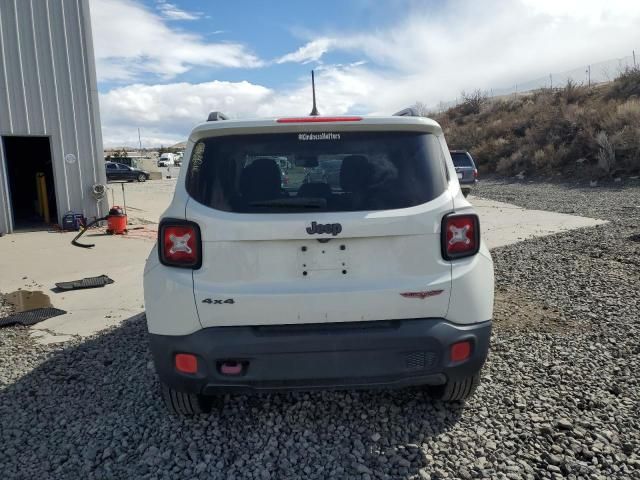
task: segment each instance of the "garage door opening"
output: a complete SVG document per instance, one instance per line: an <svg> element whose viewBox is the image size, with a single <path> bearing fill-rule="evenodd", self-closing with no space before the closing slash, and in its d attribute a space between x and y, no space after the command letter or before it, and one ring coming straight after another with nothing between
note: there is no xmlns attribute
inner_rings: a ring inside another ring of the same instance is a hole
<svg viewBox="0 0 640 480"><path fill-rule="evenodd" d="M27 137L7 136L2 138L7 168L14 230L35 229L43 228L50 224L58 224L54 177L49 137Z"/></svg>

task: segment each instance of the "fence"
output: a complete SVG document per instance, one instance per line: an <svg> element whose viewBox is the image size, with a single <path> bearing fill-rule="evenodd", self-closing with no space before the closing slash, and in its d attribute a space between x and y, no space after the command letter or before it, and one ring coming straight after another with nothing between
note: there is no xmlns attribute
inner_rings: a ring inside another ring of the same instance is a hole
<svg viewBox="0 0 640 480"><path fill-rule="evenodd" d="M502 97L510 95L516 95L543 88L564 87L569 80L580 85L587 85L591 86L596 84L609 82L615 79L618 74L627 68L636 67L640 59L636 59L636 54L634 50L631 55L623 57L599 62L558 73L552 73L546 76L516 84L509 87L492 88L485 92L490 98L497 97ZM457 98L453 101L444 102L440 101L435 109L439 112L458 105L461 99Z"/></svg>

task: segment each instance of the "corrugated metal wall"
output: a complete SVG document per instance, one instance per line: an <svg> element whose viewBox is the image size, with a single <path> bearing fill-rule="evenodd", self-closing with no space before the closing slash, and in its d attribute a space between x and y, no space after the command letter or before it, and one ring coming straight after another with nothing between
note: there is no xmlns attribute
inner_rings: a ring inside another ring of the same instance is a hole
<svg viewBox="0 0 640 480"><path fill-rule="evenodd" d="M91 194L91 188L96 183L106 183L99 113L97 87L88 0L0 0L0 136L23 135L49 136L53 159L54 177L59 219L67 211L83 212L89 218L103 215L106 211L106 199L102 204L95 201ZM0 231L11 232L11 211L6 165L3 148L0 141ZM67 154L73 154L77 160L73 163L64 162Z"/></svg>

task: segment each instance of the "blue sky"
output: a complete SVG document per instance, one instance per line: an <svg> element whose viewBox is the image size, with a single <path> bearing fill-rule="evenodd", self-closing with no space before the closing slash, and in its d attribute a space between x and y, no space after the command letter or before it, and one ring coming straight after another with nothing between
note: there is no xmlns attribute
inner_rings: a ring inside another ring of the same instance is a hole
<svg viewBox="0 0 640 480"><path fill-rule="evenodd" d="M166 19L173 30L198 35L210 42L242 44L258 57L267 61L279 58L319 35L331 34L339 36L340 32L373 31L387 27L402 19L416 2L411 0L390 0L386 2L371 0L324 0L320 3L303 1L293 2L284 1L264 2L245 0L227 1L179 0L166 1L144 0L138 4ZM171 81L202 82L218 80L235 82L245 80L275 87L283 87L291 83L301 75L308 75L311 65L291 62L282 64L266 64L260 68L239 68L229 69L201 66L175 76ZM363 56L355 52L331 51L324 56L323 63L342 64L363 60ZM442 2L438 0L424 0L423 5L424 10L436 13ZM106 79L100 82L100 91L106 91L122 83ZM147 74L137 79L149 83L157 81L157 75Z"/></svg>
<svg viewBox="0 0 640 480"><path fill-rule="evenodd" d="M419 101L434 108L459 96L462 91L499 89L575 68L603 60L619 58L639 49L637 27L640 22L640 2L623 0L482 0L324 0L320 2L295 1L147 0L90 0L105 146L137 144L137 127L143 131L143 143L148 146L166 145L183 140L194 125L205 119L209 111L220 110L235 118L307 114L310 107L309 70L316 69L319 107L322 114L388 114Z"/></svg>

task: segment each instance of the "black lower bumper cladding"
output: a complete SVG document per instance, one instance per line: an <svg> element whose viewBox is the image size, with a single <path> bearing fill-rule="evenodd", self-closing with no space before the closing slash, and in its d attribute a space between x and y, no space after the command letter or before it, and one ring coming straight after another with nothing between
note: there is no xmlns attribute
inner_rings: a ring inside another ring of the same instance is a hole
<svg viewBox="0 0 640 480"><path fill-rule="evenodd" d="M487 358L491 328L491 320L469 325L460 325L438 318L404 320L265 326L210 327L185 336L169 336L150 334L150 344L156 367L161 381L179 391L210 394L262 390L280 390L326 388L338 389L349 388L392 387L414 385L441 385L452 379L464 378L479 371ZM179 353L194 354L198 361L197 373L187 374L176 371L173 358ZM449 356L451 344L467 340L471 345L470 357L460 362L452 362ZM241 374L223 375L221 366L228 364L242 364Z"/></svg>

